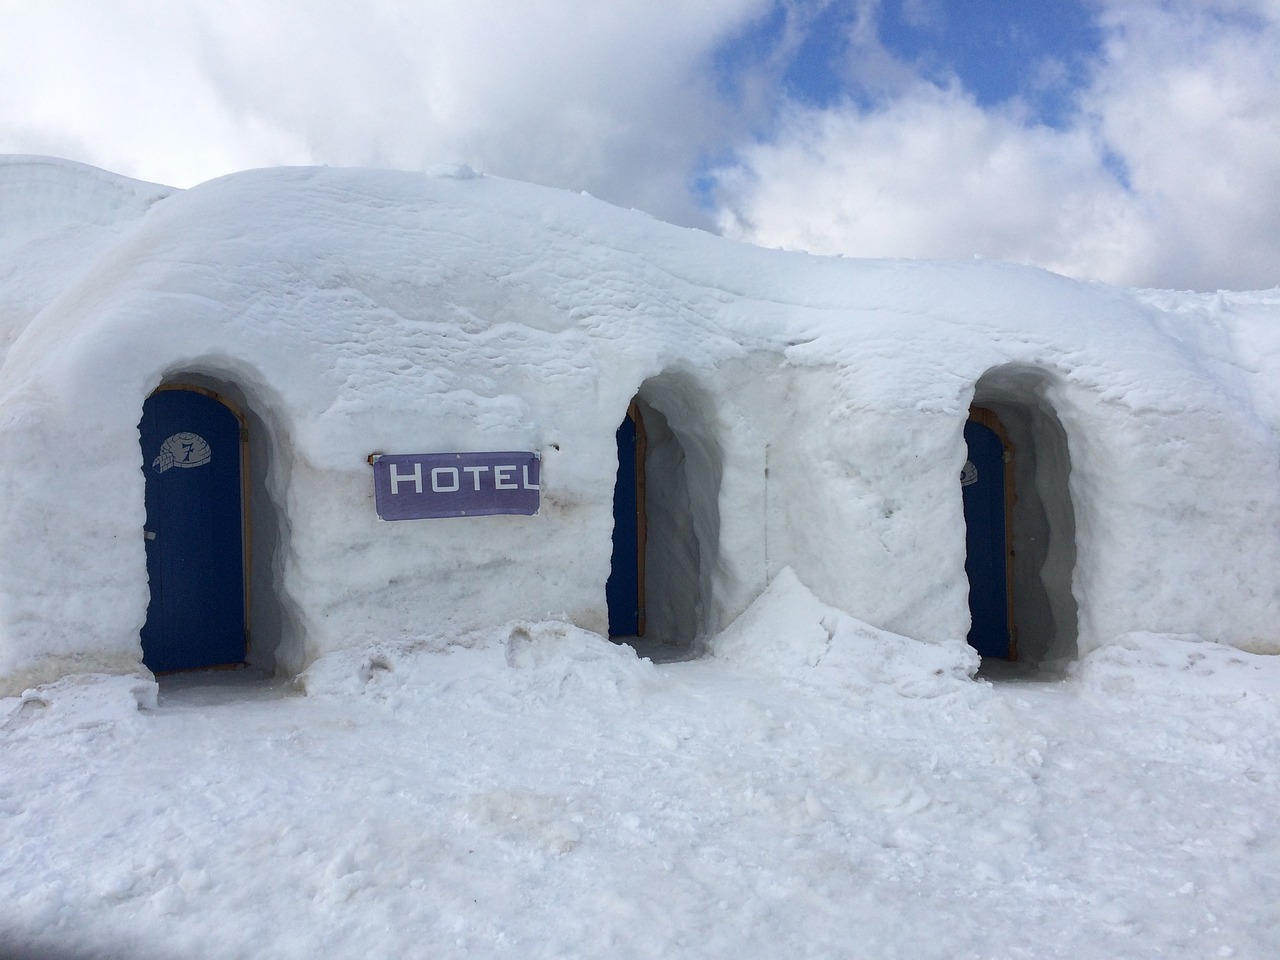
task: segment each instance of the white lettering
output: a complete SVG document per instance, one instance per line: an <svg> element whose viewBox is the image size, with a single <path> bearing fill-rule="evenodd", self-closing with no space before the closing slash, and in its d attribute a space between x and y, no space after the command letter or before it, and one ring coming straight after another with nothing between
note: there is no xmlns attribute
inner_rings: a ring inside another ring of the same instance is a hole
<svg viewBox="0 0 1280 960"><path fill-rule="evenodd" d="M457 492L460 487L460 479L458 469L453 467L438 467L431 470L431 486L432 492ZM441 486L439 477L446 474L452 478L452 486Z"/></svg>
<svg viewBox="0 0 1280 960"><path fill-rule="evenodd" d="M516 469L515 465L497 465L493 467L495 488L499 490L511 490L518 489L518 484L509 476Z"/></svg>
<svg viewBox="0 0 1280 960"><path fill-rule="evenodd" d="M415 493L422 494L422 466L420 462L414 464L414 470L413 474L399 475L396 464L391 463L389 473L392 496L399 493L399 484L403 482L414 481Z"/></svg>
<svg viewBox="0 0 1280 960"><path fill-rule="evenodd" d="M463 471L473 475L474 490L478 492L481 488L480 479L481 475L489 470L489 466L468 466L463 468Z"/></svg>
<svg viewBox="0 0 1280 960"><path fill-rule="evenodd" d="M522 466L523 476L523 486L525 489L540 490L540 485L535 483L530 482L529 467L527 464Z"/></svg>

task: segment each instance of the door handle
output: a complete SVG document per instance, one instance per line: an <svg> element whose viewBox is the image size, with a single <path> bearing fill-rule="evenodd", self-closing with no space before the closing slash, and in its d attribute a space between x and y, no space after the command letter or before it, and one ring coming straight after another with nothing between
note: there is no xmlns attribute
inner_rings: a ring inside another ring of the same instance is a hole
<svg viewBox="0 0 1280 960"><path fill-rule="evenodd" d="M157 535L154 531L144 530L144 539L148 541L154 541Z"/></svg>

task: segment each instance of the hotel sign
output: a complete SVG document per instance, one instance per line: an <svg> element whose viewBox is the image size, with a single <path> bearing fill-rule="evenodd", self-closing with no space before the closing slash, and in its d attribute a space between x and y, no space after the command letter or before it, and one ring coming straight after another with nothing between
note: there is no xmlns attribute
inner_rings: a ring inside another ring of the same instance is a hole
<svg viewBox="0 0 1280 960"><path fill-rule="evenodd" d="M540 457L536 452L488 452L392 455L376 454L370 458L374 473L375 503L378 517L383 520L397 520L498 515L532 515L538 513L540 492Z"/></svg>

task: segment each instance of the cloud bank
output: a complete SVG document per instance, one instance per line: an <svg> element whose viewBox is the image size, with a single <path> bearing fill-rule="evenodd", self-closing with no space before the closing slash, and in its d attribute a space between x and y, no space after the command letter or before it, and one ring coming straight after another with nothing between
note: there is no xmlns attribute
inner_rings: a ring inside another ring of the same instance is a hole
<svg viewBox="0 0 1280 960"><path fill-rule="evenodd" d="M768 0L564 0L401 3L393 0L221 0L215 3L162 0L44 0L0 0L6 26L0 33L0 151L63 155L144 179L184 186L243 168L282 164L364 165L414 169L462 159L487 173L584 190L673 220L710 222L687 187L704 143L732 140L736 116L720 102L709 63L723 39L768 8Z"/></svg>
<svg viewBox="0 0 1280 960"><path fill-rule="evenodd" d="M956 83L940 86L917 75L901 76L892 89L879 88L871 106L850 99L822 110L783 103L776 128L717 172L720 227L727 235L765 245L855 256L989 257L1036 263L1067 274L1125 284L1199 288L1268 287L1280 284L1280 4L1271 0L1177 0L1165 3L1113 0L1099 10L1106 44L1068 122L1052 127L1031 121L1017 101L985 108ZM865 32L850 43L851 58L880 64L893 58Z"/></svg>
<svg viewBox="0 0 1280 960"><path fill-rule="evenodd" d="M1280 277L1280 0L1090 0L1105 42L1051 126L1037 119L1037 92L992 106L930 63L905 61L879 40L880 0L857 0L840 44L842 93L815 106L789 96L786 78L819 32L830 29L833 0L566 0L403 3L392 0L222 0L216 3L157 0L0 0L0 152L45 153L81 160L140 178L184 187L237 169L278 164L364 165L414 169L460 160L488 173L590 192L610 201L763 245L858 256L991 257L1036 263L1064 273L1125 284L1207 289L1276 286ZM909 0L901 16L924 27L945 8L934 0ZM1037 67L1046 85L1063 87L1062 65L1048 60Z"/></svg>

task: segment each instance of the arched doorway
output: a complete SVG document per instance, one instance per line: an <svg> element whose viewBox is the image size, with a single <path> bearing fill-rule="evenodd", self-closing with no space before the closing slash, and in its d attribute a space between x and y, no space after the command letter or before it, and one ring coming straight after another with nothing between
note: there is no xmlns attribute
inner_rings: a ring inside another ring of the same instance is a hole
<svg viewBox="0 0 1280 960"><path fill-rule="evenodd" d="M720 537L719 496L724 459L711 415L715 403L686 375L664 373L643 383L617 432L618 469L615 479L612 565L606 589L611 637L630 644L652 659L683 659L696 655L699 637L716 628L712 586Z"/></svg>
<svg viewBox="0 0 1280 960"><path fill-rule="evenodd" d="M614 521L611 571L606 586L609 621L610 637L643 637L645 633L645 554L647 543L645 496L645 463L647 440L643 416L637 402L633 401L616 433L618 468L614 491Z"/></svg>
<svg viewBox="0 0 1280 960"><path fill-rule="evenodd" d="M141 636L144 664L156 673L242 663L246 659L248 635L246 509L247 432L242 414L216 392L192 385L174 384L161 387L146 400L139 426L145 481L146 523L146 558L151 598Z"/></svg>
<svg viewBox="0 0 1280 960"><path fill-rule="evenodd" d="M969 584L969 605L971 620L968 642L981 656L1009 660L1017 660L1017 644L1014 629L1012 582L1010 576L1013 566L1011 508L1015 499L1013 459L1014 453L1007 431L993 410L974 406L964 428L967 456L961 478L966 534L966 572Z"/></svg>
<svg viewBox="0 0 1280 960"><path fill-rule="evenodd" d="M1069 482L1071 466L1067 434L1050 399L1059 386L1049 372L1028 366L1010 365L991 369L975 385L974 401L964 430L969 459L961 479L966 526L966 571L970 585L971 643L988 664L1016 663L1018 673L1076 657L1078 613L1072 586L1076 556L1075 522Z"/></svg>

